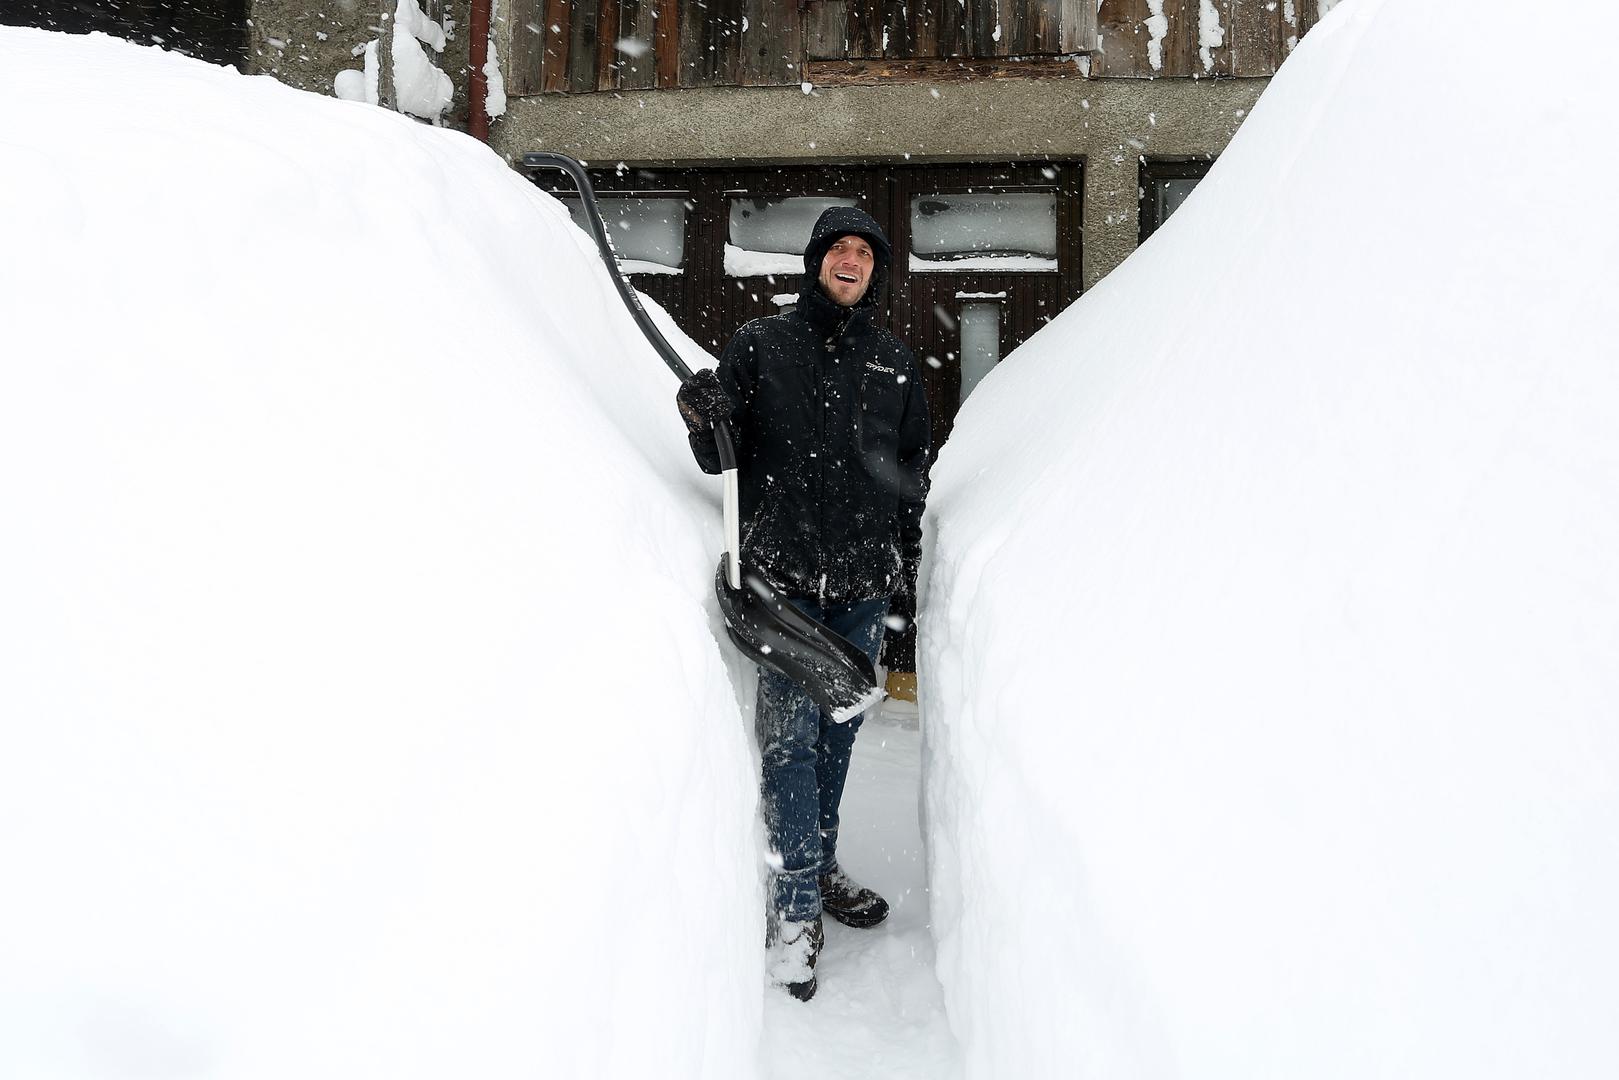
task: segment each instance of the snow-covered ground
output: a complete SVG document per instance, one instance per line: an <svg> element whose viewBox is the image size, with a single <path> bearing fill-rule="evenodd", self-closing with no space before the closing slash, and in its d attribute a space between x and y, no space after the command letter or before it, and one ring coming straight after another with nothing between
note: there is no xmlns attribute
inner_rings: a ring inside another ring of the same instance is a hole
<svg viewBox="0 0 1619 1080"><path fill-rule="evenodd" d="M868 718L854 746L839 842L840 861L857 879L881 892L891 903L891 916L877 928L854 930L828 920L827 941L819 966L821 989L807 1006L778 991L767 995L762 1049L763 1075L770 1080L952 1080L960 1074L959 1050L946 1021L941 988L935 976L924 854L918 816L921 731L917 719L879 711Z"/></svg>
<svg viewBox="0 0 1619 1080"><path fill-rule="evenodd" d="M1611 1077L1619 1075L1619 662L1619 259L1619 213L1597 179L1619 172L1619 132L1610 77L1601 66L1559 62L1555 77L1501 81L1489 56L1566 57L1569 27L1606 25L1607 7L1588 0L1529 23L1506 0L1348 0L1311 33L1273 82L1221 161L1168 225L1096 289L1000 365L967 402L935 471L921 651L932 894L941 979L969 1077Z"/></svg>

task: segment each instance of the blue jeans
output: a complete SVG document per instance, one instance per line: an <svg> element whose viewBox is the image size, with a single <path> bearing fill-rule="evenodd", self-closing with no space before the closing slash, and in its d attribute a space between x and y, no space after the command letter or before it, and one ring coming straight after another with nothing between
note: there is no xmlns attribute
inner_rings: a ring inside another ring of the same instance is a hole
<svg viewBox="0 0 1619 1080"><path fill-rule="evenodd" d="M755 725L762 755L762 808L772 855L772 902L779 917L789 921L807 921L821 914L818 875L834 867L840 804L855 739L863 719L859 716L843 724L834 723L796 683L761 667ZM887 598L823 608L810 599L790 598L795 607L838 632L876 661L889 605Z"/></svg>

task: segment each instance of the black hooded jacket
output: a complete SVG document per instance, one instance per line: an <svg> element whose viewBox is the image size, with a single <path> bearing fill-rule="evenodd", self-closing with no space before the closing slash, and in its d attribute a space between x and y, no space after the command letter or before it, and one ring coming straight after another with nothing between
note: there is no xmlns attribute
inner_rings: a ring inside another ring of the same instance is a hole
<svg viewBox="0 0 1619 1080"><path fill-rule="evenodd" d="M743 563L787 594L839 605L890 596L914 597L929 454L929 422L922 384L911 351L892 334L870 321L888 272L890 248L876 221L856 207L834 207L821 214L804 255L805 275L796 310L743 325L721 354L716 374L736 406L732 419L738 458ZM875 257L870 287L854 308L841 307L827 297L817 282L822 259L837 238L853 234L867 238ZM694 433L690 445L704 472L719 473L719 460L711 433Z"/></svg>

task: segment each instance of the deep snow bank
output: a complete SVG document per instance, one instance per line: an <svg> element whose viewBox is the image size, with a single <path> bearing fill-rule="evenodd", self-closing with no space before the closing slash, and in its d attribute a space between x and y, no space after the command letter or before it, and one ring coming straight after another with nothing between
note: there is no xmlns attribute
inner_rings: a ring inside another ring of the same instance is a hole
<svg viewBox="0 0 1619 1080"><path fill-rule="evenodd" d="M935 470L922 657L935 922L950 1013L974 1077L1618 1076L1619 744L1619 356L1614 345L1618 210L1585 181L1619 169L1610 80L1598 66L1561 65L1555 77L1502 84L1488 69L1507 24L1519 55L1565 56L1567 27L1604 24L1594 1L1528 25L1509 2L1351 0L1318 27L1278 76L1222 161L1172 222L1106 282L1006 361L971 398Z"/></svg>
<svg viewBox="0 0 1619 1080"><path fill-rule="evenodd" d="M0 28L0 97L17 104L0 123L0 502L0 707L6 741L0 764L0 1075L278 1077L718 1076L751 1074L761 1006L753 767L710 621L713 493L690 466L667 372L638 336L586 242L560 209L466 137L122 42Z"/></svg>

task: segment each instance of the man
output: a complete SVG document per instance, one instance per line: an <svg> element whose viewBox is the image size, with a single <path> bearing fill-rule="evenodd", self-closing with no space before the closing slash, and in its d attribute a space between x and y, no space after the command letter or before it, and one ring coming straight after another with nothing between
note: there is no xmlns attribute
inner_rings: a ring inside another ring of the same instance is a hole
<svg viewBox="0 0 1619 1080"><path fill-rule="evenodd" d="M804 255L805 274L795 311L747 323L728 344L715 371L700 371L683 385L677 397L699 465L708 473L720 472L711 425L728 418L737 445L743 565L767 579L781 594L876 659L890 607L913 614L929 447L927 405L913 356L906 346L872 319L889 267L890 247L877 223L861 209L836 206L819 216ZM795 683L761 668L757 715L763 770L761 798L772 853L768 946L771 976L802 1001L814 995L823 912L853 927L873 927L888 914L885 900L848 878L837 863L838 809L860 718L834 724Z"/></svg>

